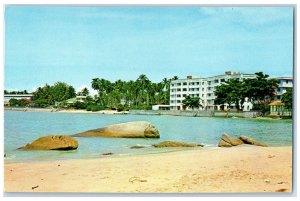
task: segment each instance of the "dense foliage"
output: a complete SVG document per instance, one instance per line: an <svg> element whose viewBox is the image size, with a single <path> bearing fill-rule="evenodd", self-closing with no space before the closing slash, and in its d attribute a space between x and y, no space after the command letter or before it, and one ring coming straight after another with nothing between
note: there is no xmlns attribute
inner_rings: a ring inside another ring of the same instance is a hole
<svg viewBox="0 0 300 201"><path fill-rule="evenodd" d="M285 108L290 110L291 109L292 109L293 91L292 88L288 88L290 89L287 89L286 93L283 94L281 100L285 105Z"/></svg>
<svg viewBox="0 0 300 201"><path fill-rule="evenodd" d="M9 102L10 106L17 107L25 107L29 105L30 103L31 102L25 99L10 99Z"/></svg>
<svg viewBox="0 0 300 201"><path fill-rule="evenodd" d="M47 84L43 87L39 87L33 94L33 95L32 99L36 107L46 107L52 105L53 105L57 102L60 102L76 96L76 94L75 89L71 86L65 83L61 82L57 82L52 86L51 86Z"/></svg>
<svg viewBox="0 0 300 201"><path fill-rule="evenodd" d="M256 73L256 79L246 79L242 80L236 79L231 79L227 81L223 84L217 87L216 86L215 94L217 97L215 100L215 104L235 104L236 108L240 111L240 105L243 105L244 101L246 97L251 101L253 105L257 105L257 107L264 111L267 109L267 105L274 97L274 89L278 87L278 81L274 79L268 79L269 75L264 74L261 72Z"/></svg>
<svg viewBox="0 0 300 201"><path fill-rule="evenodd" d="M149 80L146 75L141 74L135 81L131 80L127 82L126 81L118 80L114 82L110 82L109 80L97 78L93 79L91 84L93 89L97 90L98 94L96 98L96 104L107 107L113 109L125 108L136 109L151 109L151 105L158 104L169 104L170 83L171 79L164 78L160 83L154 83Z"/></svg>
<svg viewBox="0 0 300 201"><path fill-rule="evenodd" d="M200 104L199 100L200 102L200 98L198 97L194 97L188 96L182 101L184 109L186 109L188 107L194 110L195 108L204 107Z"/></svg>

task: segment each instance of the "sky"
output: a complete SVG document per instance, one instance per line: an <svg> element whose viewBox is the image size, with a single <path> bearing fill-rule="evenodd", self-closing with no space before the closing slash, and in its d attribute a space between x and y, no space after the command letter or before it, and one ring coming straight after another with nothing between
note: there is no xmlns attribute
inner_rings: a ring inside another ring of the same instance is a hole
<svg viewBox="0 0 300 201"><path fill-rule="evenodd" d="M58 81L66 82L78 90L86 86L91 89L91 82L93 78L104 78L113 82L119 79L127 81L136 79L141 74L145 74L152 82L158 82L165 78L179 77L184 78L188 75L200 77L205 77L223 74L226 71L236 71L246 73L253 73L261 71L272 76L292 76L293 72L293 7L162 7L108 7L36 6L18 6L6 5L5 10L5 35L4 90L25 90L32 91L46 83L53 84Z"/></svg>

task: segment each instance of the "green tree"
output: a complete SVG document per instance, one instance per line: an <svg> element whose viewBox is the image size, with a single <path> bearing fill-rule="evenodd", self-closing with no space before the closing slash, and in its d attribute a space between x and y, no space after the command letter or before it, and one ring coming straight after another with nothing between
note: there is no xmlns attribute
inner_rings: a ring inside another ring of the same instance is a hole
<svg viewBox="0 0 300 201"><path fill-rule="evenodd" d="M200 98L198 97L194 97L188 96L181 102L183 103L183 107L186 109L188 107L192 108L193 111L194 109L195 108L203 107L200 103Z"/></svg>
<svg viewBox="0 0 300 201"><path fill-rule="evenodd" d="M243 91L243 82L238 79L230 79L223 84L216 87L215 94L217 96L215 100L215 104L219 104L222 105L227 104L230 106L231 104L235 104L237 110L240 110L240 103L242 104L243 101L245 97Z"/></svg>
<svg viewBox="0 0 300 201"><path fill-rule="evenodd" d="M283 94L281 100L285 105L285 108L290 110L292 109L293 101L293 90L292 88L288 88L286 92L286 93Z"/></svg>
<svg viewBox="0 0 300 201"><path fill-rule="evenodd" d="M35 105L39 107L45 107L53 105L57 102L65 101L66 100L75 97L76 95L74 87L62 82L57 82L52 86L46 84L42 87L38 87L36 91L33 94L33 95L32 99Z"/></svg>

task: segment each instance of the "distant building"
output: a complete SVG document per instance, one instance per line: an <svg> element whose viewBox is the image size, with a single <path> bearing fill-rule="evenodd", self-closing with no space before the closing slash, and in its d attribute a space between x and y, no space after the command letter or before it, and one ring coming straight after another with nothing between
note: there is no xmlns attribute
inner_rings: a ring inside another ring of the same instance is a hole
<svg viewBox="0 0 300 201"><path fill-rule="evenodd" d="M288 88L293 88L293 78L291 77L280 77L276 78L273 79L277 79L279 81L278 88L275 89L275 96L274 100L281 100L282 95L286 92Z"/></svg>
<svg viewBox="0 0 300 201"><path fill-rule="evenodd" d="M170 105L153 105L152 108L152 110L170 110Z"/></svg>
<svg viewBox="0 0 300 201"><path fill-rule="evenodd" d="M11 99L15 99L19 100L23 99L29 102L31 102L33 94L5 94L4 97L4 106L9 106L9 102Z"/></svg>
<svg viewBox="0 0 300 201"><path fill-rule="evenodd" d="M77 102L79 102L83 103L85 101L86 97L87 96L76 96L76 97L66 100L66 103L69 104L73 104Z"/></svg>
<svg viewBox="0 0 300 201"><path fill-rule="evenodd" d="M225 104L224 109L219 105L215 105L214 102L216 97L214 92L217 86L221 85L226 81L230 79L239 79L239 80L256 78L256 74L245 74L238 72L227 71L223 75L219 75L206 78L201 78L197 77L189 76L185 79L172 80L170 88L170 102L171 110L182 110L183 108L182 101L188 96L195 97L199 97L201 102L200 103L203 107L203 109L212 110L216 109L217 110L234 108L234 104L230 106ZM251 106L247 105L246 107L250 108ZM249 100L247 103L250 104Z"/></svg>

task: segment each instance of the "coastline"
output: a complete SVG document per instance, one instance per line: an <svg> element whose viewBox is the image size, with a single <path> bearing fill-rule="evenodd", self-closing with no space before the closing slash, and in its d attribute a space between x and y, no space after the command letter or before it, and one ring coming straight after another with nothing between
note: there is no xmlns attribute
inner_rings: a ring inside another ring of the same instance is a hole
<svg viewBox="0 0 300 201"><path fill-rule="evenodd" d="M190 150L144 155L135 155L112 157L107 157L92 159L76 159L49 161L10 163L4 163L4 168L5 192L101 192L110 193L114 192L131 193L137 192L158 193L176 193L180 192L195 193L258 192L292 192L292 146L277 147L237 146L239 147Z"/></svg>
<svg viewBox="0 0 300 201"><path fill-rule="evenodd" d="M271 117L267 116L265 117L259 116L258 117L256 112L241 112L237 113L231 112L229 116L226 112L222 112L218 111L217 112L207 111L176 111L154 110L139 110L123 111L119 112L115 110L88 111L79 109L63 109L37 108L4 108L5 111L9 111L30 112L48 112L59 113L82 114L106 114L110 115L115 114L120 114L143 115L169 115L174 116L197 117L204 117L227 118L243 118L247 119L268 120L280 120L285 118L275 117Z"/></svg>
<svg viewBox="0 0 300 201"><path fill-rule="evenodd" d="M108 110L94 111L96 112L83 110L71 109L64 109L62 110L46 108L4 108L4 110L9 111L29 112L47 112L62 113L66 113L83 114L128 114L128 111L125 111L119 112L115 110Z"/></svg>

